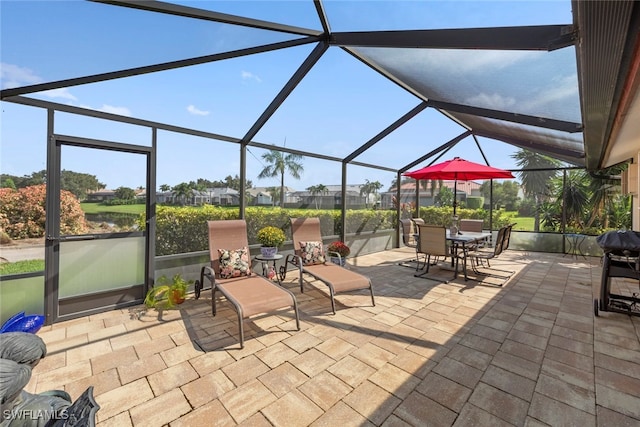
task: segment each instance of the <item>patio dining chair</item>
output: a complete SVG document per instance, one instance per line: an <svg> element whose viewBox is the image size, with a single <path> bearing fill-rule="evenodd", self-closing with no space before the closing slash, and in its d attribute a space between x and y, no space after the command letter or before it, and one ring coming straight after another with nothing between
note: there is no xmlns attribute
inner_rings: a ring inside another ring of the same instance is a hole
<svg viewBox="0 0 640 427"><path fill-rule="evenodd" d="M338 293L364 290L368 290L371 296L372 305L375 306L374 292L370 278L339 265L327 261L322 239L319 218L291 218L292 234L294 249L294 254L287 255L285 265L281 267L281 276L286 275L287 265L292 265L298 270L300 290L304 293L303 280L303 275L308 274L326 285L329 290L332 312L336 313L334 296Z"/></svg>
<svg viewBox="0 0 640 427"><path fill-rule="evenodd" d="M516 223L512 223L507 226L508 227L505 234L502 251L506 251L508 249L510 242L512 230Z"/></svg>
<svg viewBox="0 0 640 427"><path fill-rule="evenodd" d="M481 219L460 219L458 226L459 226L459 231L463 233L466 232L483 232L483 227L484 221ZM475 244L475 248L481 248L486 246L487 242L483 240Z"/></svg>
<svg viewBox="0 0 640 427"><path fill-rule="evenodd" d="M402 235L402 240L404 245L417 250L417 236L418 232L417 227L418 224L424 224L424 220L421 218L406 218L400 220ZM409 260L399 262L398 265L405 267L414 268L413 264L415 263L415 269L419 271L420 261L420 254L416 251L415 257Z"/></svg>
<svg viewBox="0 0 640 427"><path fill-rule="evenodd" d="M505 282L515 273L514 271L498 269L490 265L489 261L500 256L508 246L511 232L512 225L507 225L500 228L497 235L495 244L493 248L479 248L473 251L469 252L468 256L471 261L471 266L474 273L478 275L496 277L505 279ZM508 273L507 277L494 272L501 272ZM499 285L501 287L504 283Z"/></svg>
<svg viewBox="0 0 640 427"><path fill-rule="evenodd" d="M240 338L240 347L244 348L244 333L243 320L259 314L279 312L283 310L293 309L296 321L297 330L300 330L298 310L296 298L292 292L251 271L251 264L248 243L246 223L244 220L218 220L208 222L210 262L210 266L203 267L201 277L206 276L212 283L212 314L216 317L216 291L220 292L232 306L237 313Z"/></svg>
<svg viewBox="0 0 640 427"><path fill-rule="evenodd" d="M425 261L422 272L413 276L421 278L448 283L450 279L445 279L433 276L427 276L430 270L430 267L438 264L438 262L444 262L448 257L452 257L453 265L456 271L458 267L458 256L452 252L452 248L446 237L446 228L440 225L418 224L418 240L417 253L421 254L425 256ZM455 271L452 280L456 277Z"/></svg>
<svg viewBox="0 0 640 427"><path fill-rule="evenodd" d="M459 224L459 230L463 232L465 231L474 232L482 232L483 226L484 221L480 219L460 219Z"/></svg>

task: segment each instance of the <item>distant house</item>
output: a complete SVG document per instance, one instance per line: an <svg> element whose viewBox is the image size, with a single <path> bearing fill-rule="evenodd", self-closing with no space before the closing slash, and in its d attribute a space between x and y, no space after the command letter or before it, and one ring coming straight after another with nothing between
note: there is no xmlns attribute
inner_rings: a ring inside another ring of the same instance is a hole
<svg viewBox="0 0 640 427"><path fill-rule="evenodd" d="M162 204L172 204L199 205L208 204L225 206L226 205L239 205L239 191L229 188L209 188L201 191L197 190L193 190L192 196L186 200L181 200L173 191L161 192L156 192L156 202Z"/></svg>
<svg viewBox="0 0 640 427"><path fill-rule="evenodd" d="M88 202L102 202L107 200L111 200L115 199L115 190L106 190L101 190L95 191L87 193L86 200Z"/></svg>
<svg viewBox="0 0 640 427"><path fill-rule="evenodd" d="M279 206L280 202L279 197L274 200L270 190L268 189L272 187L255 187L246 190L248 194L252 196L253 200L251 202L252 205L267 206ZM296 191L286 186L284 187L285 199L285 205L288 206L292 203L296 203L296 198L291 195Z"/></svg>
<svg viewBox="0 0 640 427"><path fill-rule="evenodd" d="M156 201L158 204L162 204L171 203L173 199L173 192L169 191L165 191L167 192L156 192Z"/></svg>
<svg viewBox="0 0 640 427"><path fill-rule="evenodd" d="M203 191L195 191L194 204L198 205L207 203L208 204L224 206L229 205L239 205L239 193L237 190L227 187L224 188L210 188Z"/></svg>
<svg viewBox="0 0 640 427"><path fill-rule="evenodd" d="M258 187L254 188L250 188L245 191L252 197L251 205L264 206L274 206L274 201L272 197L270 192L268 191L266 187Z"/></svg>
<svg viewBox="0 0 640 427"><path fill-rule="evenodd" d="M316 194L306 190L302 191L294 191L289 195L295 205L298 205L294 207L307 208L332 209L340 207L342 202L342 185L327 185L326 192ZM346 190L346 204L347 208L355 209L365 207L366 196L360 196L361 185L347 185Z"/></svg>
<svg viewBox="0 0 640 427"><path fill-rule="evenodd" d="M94 191L87 193L86 200L88 202L102 202L110 200L114 200L116 198L115 194L116 190L101 189L103 190ZM136 198L142 198L146 197L146 191L143 189L135 189Z"/></svg>
<svg viewBox="0 0 640 427"><path fill-rule="evenodd" d="M482 184L474 181L458 181L456 186L457 198L457 202L465 202L468 196L482 196L480 189ZM416 181L402 183L400 189L400 203L414 203L416 195ZM434 206L434 199L438 192L437 186L433 198L431 195L431 189L430 185L425 189L421 187L419 192L420 196L419 206ZM390 190L381 194L381 209L389 209L394 207L393 201L396 196L396 188L391 188ZM455 181L444 180L441 186L449 188L453 193Z"/></svg>

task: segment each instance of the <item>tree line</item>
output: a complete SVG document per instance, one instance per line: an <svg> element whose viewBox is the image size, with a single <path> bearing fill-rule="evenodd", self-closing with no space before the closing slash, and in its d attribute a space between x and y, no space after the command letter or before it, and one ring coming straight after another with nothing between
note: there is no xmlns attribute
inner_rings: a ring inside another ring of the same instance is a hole
<svg viewBox="0 0 640 427"><path fill-rule="evenodd" d="M98 180L98 178L94 175L66 170L61 170L61 188L70 192L80 200L85 200L88 193L106 188L106 185ZM23 188L45 184L47 180L45 169L40 171L31 173L30 175L18 176L7 174L0 174L0 188L10 188L15 190Z"/></svg>

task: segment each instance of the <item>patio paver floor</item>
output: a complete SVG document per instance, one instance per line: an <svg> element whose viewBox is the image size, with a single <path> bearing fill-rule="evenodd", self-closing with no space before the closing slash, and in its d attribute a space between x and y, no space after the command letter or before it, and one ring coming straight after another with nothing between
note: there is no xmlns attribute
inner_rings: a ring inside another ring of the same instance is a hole
<svg viewBox="0 0 640 427"><path fill-rule="evenodd" d="M306 285L304 294L300 293L294 271L289 273L284 283L298 297L301 327L297 332L290 312L259 316L245 322L245 349L239 349L236 316L223 300L216 318L211 316L210 292L205 290L199 300L188 298L178 310L164 311L161 320L153 309L135 316L141 307L109 312L47 326L38 333L47 343L48 355L35 369L27 390L32 393L62 388L76 398L91 384L100 409L97 413L98 426L274 425L285 426L441 425L446 426L509 425L578 425L582 426L640 425L640 318L606 311L594 318L593 298L598 296L601 274L600 259L575 260L552 254L506 251L491 266L518 271L502 288L459 279L445 284L413 277L413 270L396 265L398 261L412 257L411 249L405 248L350 259L353 268L372 278L377 304L372 308L367 293L336 296L337 314L331 315L329 300L321 285ZM635 280L613 278L614 286L637 290ZM450 275L434 267L436 276Z"/></svg>

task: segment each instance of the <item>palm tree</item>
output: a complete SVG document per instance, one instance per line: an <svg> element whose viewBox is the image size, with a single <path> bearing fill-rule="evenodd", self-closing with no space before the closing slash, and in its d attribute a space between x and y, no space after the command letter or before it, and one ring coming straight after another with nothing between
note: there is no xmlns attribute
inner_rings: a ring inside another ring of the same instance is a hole
<svg viewBox="0 0 640 427"><path fill-rule="evenodd" d="M298 162L303 159L303 156L296 154L284 154L280 151L274 149L262 155L263 160L268 163L260 173L258 176L259 179L266 178L271 178L280 176L280 206L284 207L284 176L287 171L296 179L300 179L301 175L299 174L304 171L302 164Z"/></svg>
<svg viewBox="0 0 640 427"><path fill-rule="evenodd" d="M160 191L165 192L169 191L171 188L171 186L167 184L163 184L159 186Z"/></svg>
<svg viewBox="0 0 640 427"><path fill-rule="evenodd" d="M589 187L589 191L591 195L591 205L593 209L586 225L587 228L592 226L598 216L602 216L602 227L609 228L609 216L607 213L612 211L613 204L615 199L611 194L620 193L620 182L619 175L626 169L627 165L618 165L590 174L591 179Z"/></svg>
<svg viewBox="0 0 640 427"><path fill-rule="evenodd" d="M365 207L367 207L367 203L369 199L370 194L377 194L378 190L382 189L382 184L378 181L370 182L367 178L365 184L362 185L360 189L360 196L365 196Z"/></svg>
<svg viewBox="0 0 640 427"><path fill-rule="evenodd" d="M273 187L267 187L266 190L271 196L272 202L272 206L275 206L275 200L278 199L279 199L280 193L280 189L279 187L275 187L271 186Z"/></svg>
<svg viewBox="0 0 640 427"><path fill-rule="evenodd" d="M429 179L427 180L421 180L420 183L420 187L424 190L425 190L429 189L431 198L433 200L436 193L436 189L438 189L438 193L442 188L443 184L443 180L437 180Z"/></svg>
<svg viewBox="0 0 640 427"><path fill-rule="evenodd" d="M186 201L192 199L194 196L194 191L191 185L183 182L177 185L172 188L173 196L179 200L181 205L185 205Z"/></svg>
<svg viewBox="0 0 640 427"><path fill-rule="evenodd" d="M524 170L517 173L522 182L522 187L525 195L534 199L536 206L541 206L542 202L546 201L549 196L551 179L557 175L557 170L534 170L537 169L548 169L557 168L563 165L561 161L525 149L521 149L511 156L519 167ZM539 231L540 227L540 216L537 210L534 214L534 231Z"/></svg>
<svg viewBox="0 0 640 427"><path fill-rule="evenodd" d="M581 170L572 170L566 172L566 178L563 186L563 180L559 178L554 179L556 197L558 201L562 201L567 216L566 219L568 224L574 228L584 230L583 218L588 209L590 209L590 200L588 188L587 176L585 172Z"/></svg>
<svg viewBox="0 0 640 427"><path fill-rule="evenodd" d="M330 191L328 189L325 185L321 184L317 184L319 185L309 187L305 190L309 191L314 198L316 207L316 209L319 209L317 196L319 195L326 194Z"/></svg>

